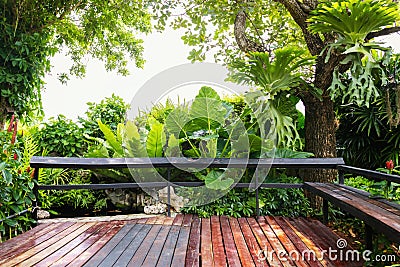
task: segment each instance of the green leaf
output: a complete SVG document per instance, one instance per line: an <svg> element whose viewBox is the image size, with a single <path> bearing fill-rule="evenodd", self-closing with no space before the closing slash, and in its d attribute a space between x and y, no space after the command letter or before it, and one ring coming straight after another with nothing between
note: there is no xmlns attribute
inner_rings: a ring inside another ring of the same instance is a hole
<svg viewBox="0 0 400 267"><path fill-rule="evenodd" d="M179 140L177 139L176 139L175 135L171 134L169 138L167 147L165 151L165 155L168 157L178 157L181 155L180 148Z"/></svg>
<svg viewBox="0 0 400 267"><path fill-rule="evenodd" d="M162 157L163 153L163 147L165 144L166 136L164 130L164 125L156 121L156 122L153 123L151 130L150 130L146 141L146 145L147 153L149 157Z"/></svg>
<svg viewBox="0 0 400 267"><path fill-rule="evenodd" d="M165 124L166 129L172 134L176 136L178 138L180 137L182 133L187 136L187 134L185 130L186 124L190 121L187 113L181 109L180 108L176 108L170 112L166 119Z"/></svg>
<svg viewBox="0 0 400 267"><path fill-rule="evenodd" d="M2 175L7 185L11 184L12 182L12 175L9 170L5 169L2 170Z"/></svg>
<svg viewBox="0 0 400 267"><path fill-rule="evenodd" d="M210 131L224 124L225 119L225 115L227 111L224 106L223 103L218 95L215 90L210 87L203 86L200 90L198 94L192 104L190 111L190 117L192 120L196 120L195 126L199 129L198 130L202 129Z"/></svg>
<svg viewBox="0 0 400 267"><path fill-rule="evenodd" d="M234 182L235 181L231 178L222 179L224 178L224 174L220 172L213 170L209 172L205 178L205 184L207 188L215 190L226 190L230 188L230 187Z"/></svg>
<svg viewBox="0 0 400 267"><path fill-rule="evenodd" d="M100 129L103 133L105 137L107 142L110 146L115 152L116 153L122 156L123 154L122 143L117 141L117 138L109 127L101 122L101 120L99 120L97 121Z"/></svg>

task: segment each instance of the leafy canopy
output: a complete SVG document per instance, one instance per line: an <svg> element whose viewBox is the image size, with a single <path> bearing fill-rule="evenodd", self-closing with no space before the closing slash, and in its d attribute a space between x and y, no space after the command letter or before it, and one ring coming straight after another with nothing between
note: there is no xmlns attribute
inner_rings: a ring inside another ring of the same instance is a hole
<svg viewBox="0 0 400 267"><path fill-rule="evenodd" d="M132 59L138 67L142 67L144 62L142 56L143 48L141 39L136 37L137 33L147 33L151 30L150 17L147 7L143 1L119 0L112 1L102 0L37 1L33 0L1 0L0 17L0 86L2 101L2 105L12 108L19 114L28 119L43 113L41 103L41 90L44 86L43 77L50 69L50 59L56 52L63 51L72 59L73 63L68 72L60 74L60 79L65 82L70 74L80 76L85 75L85 62L87 57L91 56L105 62L106 70L115 70L124 75L128 74L128 59ZM0 114L0 120L4 120L4 114Z"/></svg>

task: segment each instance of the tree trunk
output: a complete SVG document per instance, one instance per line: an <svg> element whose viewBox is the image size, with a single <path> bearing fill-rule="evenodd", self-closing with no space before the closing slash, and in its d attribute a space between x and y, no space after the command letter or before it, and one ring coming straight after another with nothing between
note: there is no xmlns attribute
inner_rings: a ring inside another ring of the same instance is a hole
<svg viewBox="0 0 400 267"><path fill-rule="evenodd" d="M336 138L335 134L336 128L334 108L334 103L328 96L324 97L322 101L316 98L312 97L304 101L305 109L305 150L314 153L315 157L328 158L337 157L336 148ZM337 174L336 170L318 169L320 170L308 170L304 172L302 176L305 181L316 182L331 182L336 179ZM318 209L321 207L321 199L311 195L306 192L307 195L313 208Z"/></svg>

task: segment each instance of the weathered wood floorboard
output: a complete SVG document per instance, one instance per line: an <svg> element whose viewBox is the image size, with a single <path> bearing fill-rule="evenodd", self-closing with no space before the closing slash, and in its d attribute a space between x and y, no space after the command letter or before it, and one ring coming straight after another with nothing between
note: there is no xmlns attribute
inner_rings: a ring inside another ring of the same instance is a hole
<svg viewBox="0 0 400 267"><path fill-rule="evenodd" d="M299 266L303 267L340 266L361 266L363 262L354 262L337 260L331 260L327 257L320 257L323 251L337 246L336 242L340 237L320 222L311 219L275 217L241 218L237 219L225 216L214 216L202 219L192 215L177 215L174 219L161 216L145 219L137 219L126 221L92 222L82 222L76 223L68 222L43 224L20 236L0 244L0 266L7 266L193 266ZM295 255L302 255L307 251L313 251L317 257L306 258L289 257ZM344 249L353 250L350 246Z"/></svg>

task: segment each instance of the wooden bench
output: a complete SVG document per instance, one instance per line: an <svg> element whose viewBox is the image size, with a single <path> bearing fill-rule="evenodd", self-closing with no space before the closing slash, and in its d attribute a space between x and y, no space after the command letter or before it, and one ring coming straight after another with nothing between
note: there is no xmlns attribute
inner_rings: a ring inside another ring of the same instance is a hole
<svg viewBox="0 0 400 267"><path fill-rule="evenodd" d="M365 222L366 244L368 249L372 249L372 238L373 230L383 233L391 240L400 244L400 205L382 198L373 197L367 192L344 185L344 172L348 172L370 178L385 180L389 182L395 182L400 183L400 179L398 176L381 173L379 172L366 170L348 166L338 166L340 174L339 184L319 183L306 182L303 188L323 198L323 215L325 224L328 220L328 201L340 208L344 211Z"/></svg>

